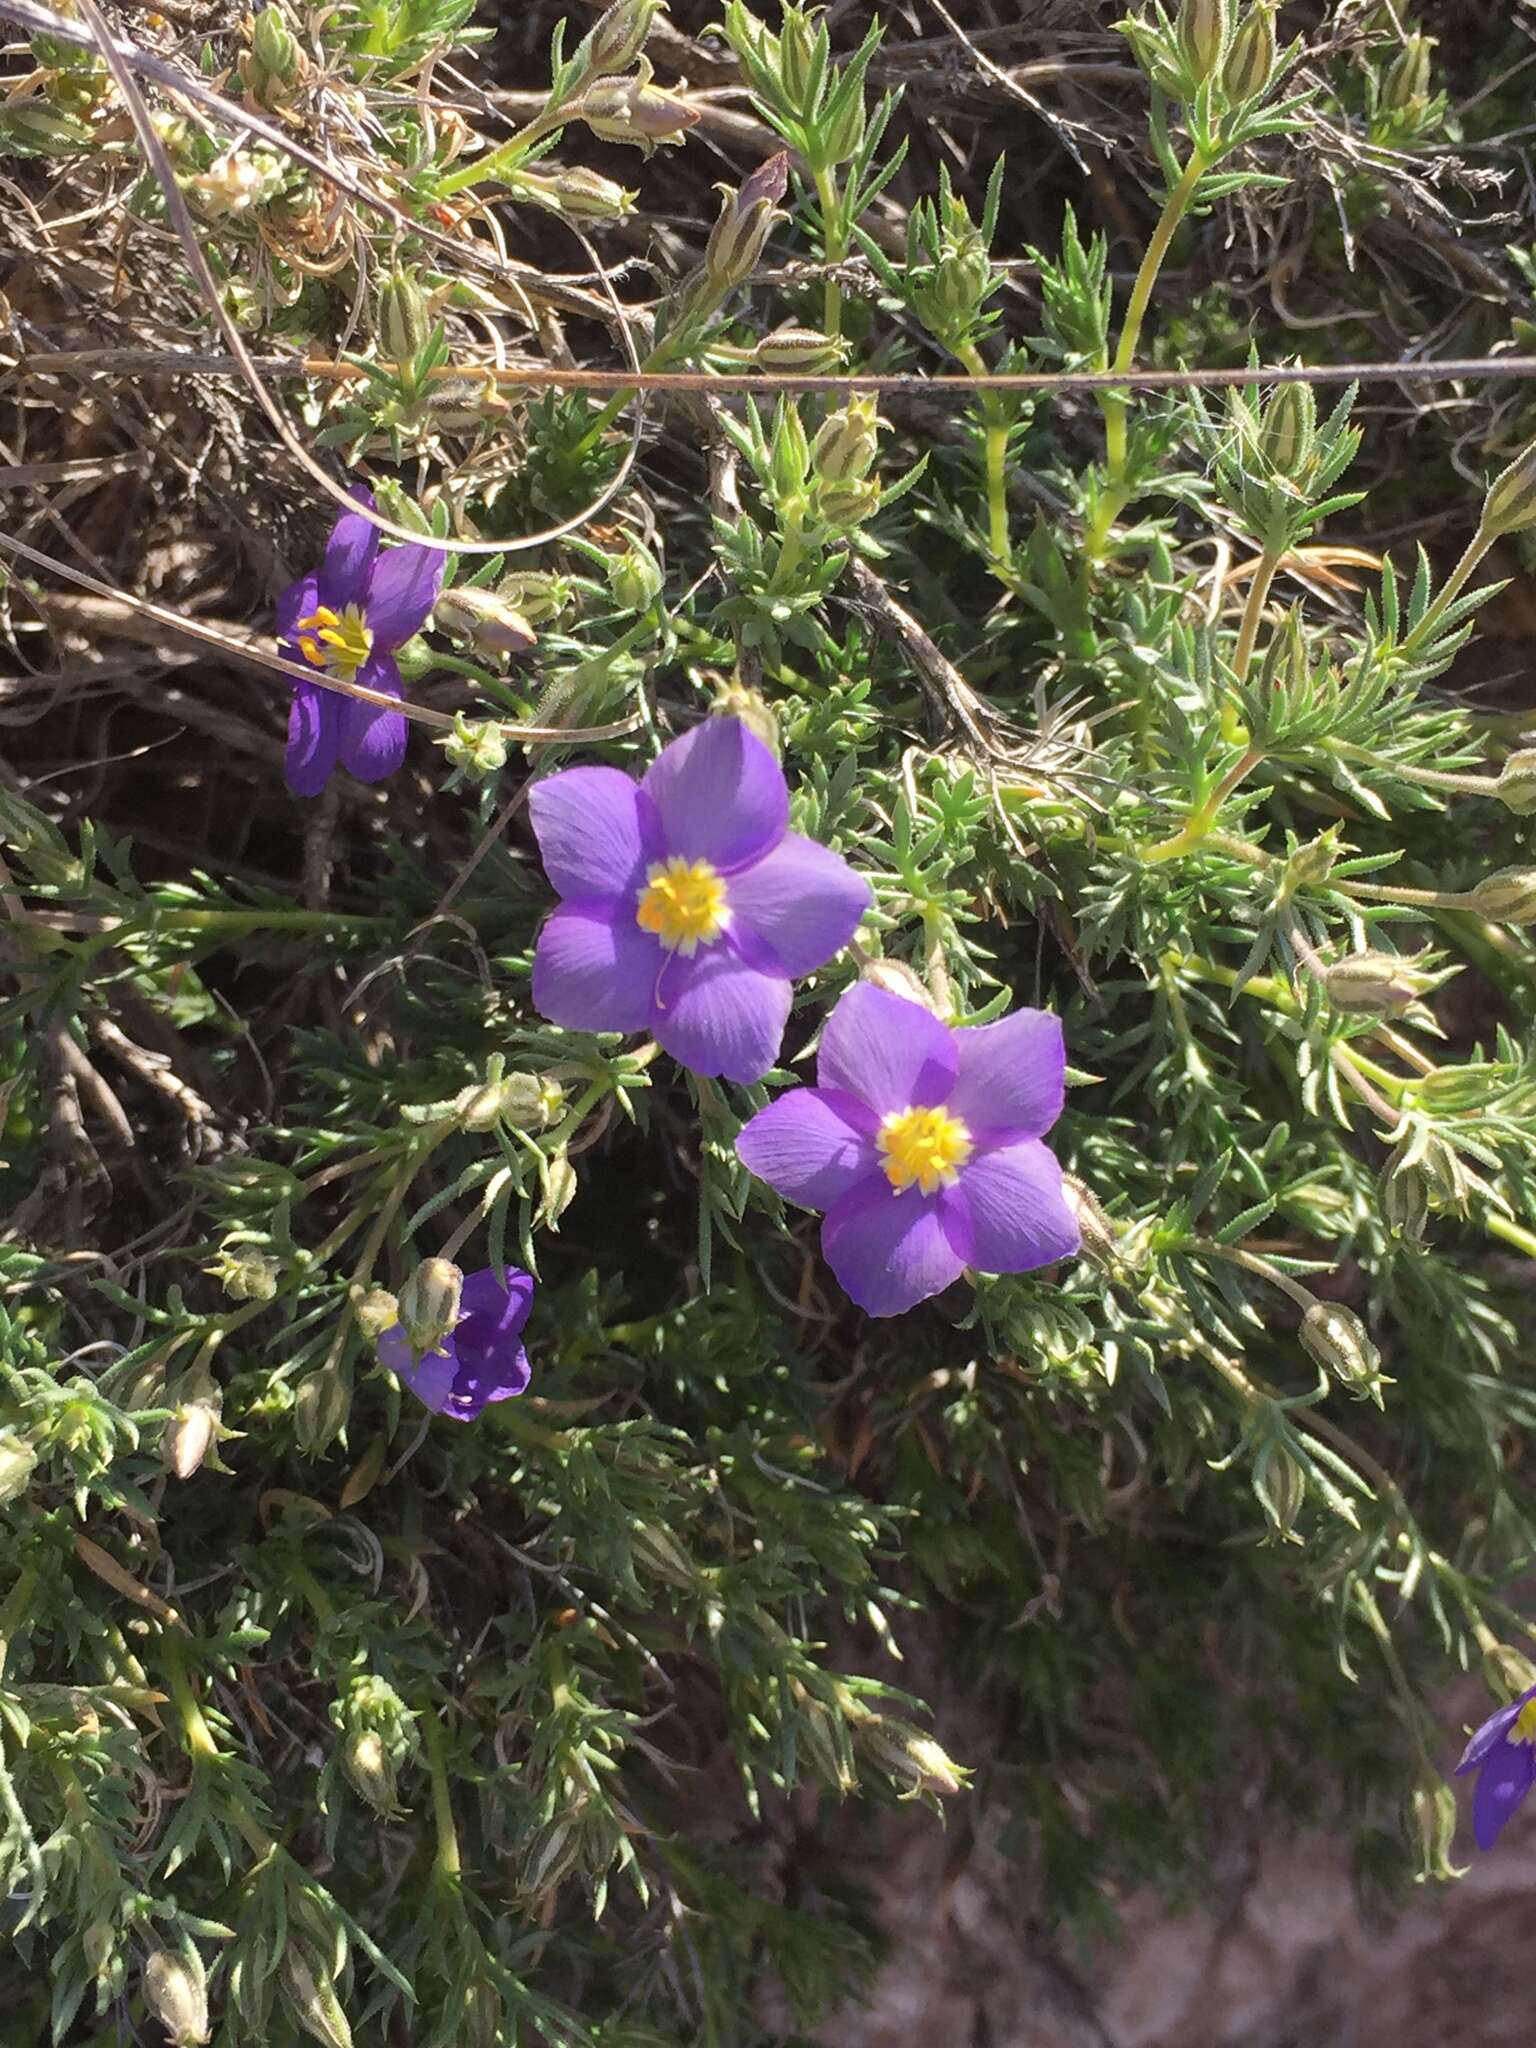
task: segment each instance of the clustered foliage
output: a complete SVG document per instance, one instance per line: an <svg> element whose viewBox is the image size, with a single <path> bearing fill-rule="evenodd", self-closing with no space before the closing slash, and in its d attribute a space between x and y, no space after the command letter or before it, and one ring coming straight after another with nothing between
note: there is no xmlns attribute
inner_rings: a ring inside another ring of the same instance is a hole
<svg viewBox="0 0 1536 2048"><path fill-rule="evenodd" d="M1151 148L1106 237L1090 220L1085 103L1002 92L1017 159L938 148L895 10L727 4L721 17L634 0L574 17L543 60L509 18L499 43L460 0L121 13L58 11L0 0L17 31L0 118L11 354L4 394L7 685L32 719L0 779L4 947L0 1295L0 1854L4 2039L270 2043L749 2044L804 2039L877 1965L880 1938L848 1852L884 1800L983 1801L1042 1916L1084 1927L1130 1882L1198 1888L1220 1829L1319 1816L1351 1830L1369 1883L1452 1873L1446 1679L1479 1668L1498 1699L1532 1682L1513 1582L1531 1561L1534 1505L1516 1449L1536 1402L1523 1326L1536 1247L1536 869L1523 864L1536 761L1456 680L1478 609L1536 515L1527 402L1503 387L1415 430L1455 556L1427 555L1381 393L1260 378L1213 390L942 388L946 374L1366 358L1405 346L1367 316L1269 322L1187 279L1263 233L1323 162L1331 197L1306 220L1325 309L1361 302L1355 245L1408 210L1431 243L1453 203L1415 174L1496 129L1514 101L1442 89L1432 39L1399 8L1311 8L1283 48L1267 0L1200 0L1070 32ZM530 1006L531 950L551 901L525 821L529 777L593 759L635 770L709 710L739 715L782 750L796 830L840 851L874 886L859 941L799 989L782 1067L752 1088L688 1076L650 1046L554 1030ZM971 1025L1033 1003L1064 1017L1072 1088L1053 1142L1073 1177L1084 1255L1047 1273L977 1279L890 1323L852 1310L817 1259L815 1223L754 1185L734 1153L739 1127L806 1067L826 1010L861 973ZM443 595L399 660L414 728L403 773L297 803L280 784L291 666L272 650L270 605L334 518L333 492L366 476L393 528L445 544ZM464 1426L425 1415L375 1361L360 1308L429 1256L536 1273L531 1391ZM1428 351L1526 344L1521 249ZM574 365L784 379L781 390L588 391L535 376ZM935 1725L903 1677L902 1651L962 1675L975 1749ZM51 692L122 690L127 718L52 738ZM867 369L932 381L882 396L802 388L796 378ZM1053 165L1026 262L1015 193L1043 136ZM1022 52L947 38L988 91ZM698 156L691 210L648 198Z"/></svg>

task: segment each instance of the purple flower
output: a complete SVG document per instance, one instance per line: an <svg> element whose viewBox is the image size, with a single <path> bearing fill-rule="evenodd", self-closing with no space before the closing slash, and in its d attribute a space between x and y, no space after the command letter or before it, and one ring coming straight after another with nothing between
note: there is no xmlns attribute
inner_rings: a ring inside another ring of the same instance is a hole
<svg viewBox="0 0 1536 2048"><path fill-rule="evenodd" d="M277 637L283 654L344 681L356 682L398 700L403 695L402 680L392 652L423 627L441 589L445 558L440 550L408 544L381 554L378 528L359 513L347 512L333 526L320 569L292 584L277 601ZM295 681L285 761L286 780L294 795L309 797L321 793L337 763L363 782L381 781L402 765L407 739L407 720L400 714L315 684ZM373 495L360 485L350 495L371 510Z"/></svg>
<svg viewBox="0 0 1536 2048"><path fill-rule="evenodd" d="M463 1280L458 1323L439 1348L416 1359L404 1329L397 1324L376 1337L376 1352L381 1362L406 1383L432 1411L466 1423L476 1418L487 1404L523 1394L530 1380L530 1366L520 1338L531 1308L535 1284L529 1274L508 1266L505 1286L490 1267L468 1274Z"/></svg>
<svg viewBox="0 0 1536 2048"><path fill-rule="evenodd" d="M1456 1769L1457 1777L1478 1770L1473 1803L1474 1835L1479 1848L1488 1851L1536 1782L1536 1685L1488 1718L1472 1736Z"/></svg>
<svg viewBox="0 0 1536 2048"><path fill-rule="evenodd" d="M750 1084L774 1065L789 1011L791 981L820 967L849 941L872 897L868 886L837 854L787 830L789 792L771 751L733 718L714 717L667 746L637 784L614 767L574 767L533 785L529 810L548 877L562 900L540 933L533 968L533 1001L545 1018L570 1029L649 1033L679 1062L700 1074Z"/></svg>
<svg viewBox="0 0 1536 2048"><path fill-rule="evenodd" d="M994 1272L1024 1272L1069 1256L1079 1248L1079 1228L1063 1197L1061 1168L1040 1139L1060 1114L1064 1096L1065 1051L1061 1022L1046 1011L1022 1010L987 1026L951 1029L918 1004L863 982L845 993L826 1024L818 1056L818 1086L784 1093L749 1121L738 1140L738 1154L752 1172L794 1203L825 1211L822 1251L845 1292L872 1316L896 1315L946 1287L968 1266Z"/></svg>

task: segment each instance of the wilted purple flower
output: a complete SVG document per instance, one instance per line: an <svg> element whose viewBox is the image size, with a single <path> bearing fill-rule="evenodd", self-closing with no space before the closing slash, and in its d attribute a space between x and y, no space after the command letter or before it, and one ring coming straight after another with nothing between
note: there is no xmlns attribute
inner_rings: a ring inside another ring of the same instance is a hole
<svg viewBox="0 0 1536 2048"><path fill-rule="evenodd" d="M1061 1168L1040 1139L1060 1114L1064 1095L1065 1046L1059 1019L1047 1012L1024 1009L989 1025L952 1030L921 1005L862 982L843 996L825 1026L818 1057L818 1085L782 1094L748 1122L738 1140L738 1154L752 1172L794 1203L826 1212L821 1249L851 1299L874 1316L891 1316L942 1290L968 1266L994 1272L1025 1272L1071 1255L1079 1249L1079 1227L1063 1196Z"/></svg>
<svg viewBox="0 0 1536 2048"><path fill-rule="evenodd" d="M520 1338L531 1308L535 1285L529 1274L508 1266L504 1286L491 1267L464 1276L458 1323L438 1349L416 1358L404 1328L397 1323L375 1339L379 1360L407 1384L430 1410L465 1423L476 1418L487 1404L523 1394L530 1380L530 1366Z"/></svg>
<svg viewBox="0 0 1536 2048"><path fill-rule="evenodd" d="M442 586L445 557L440 550L408 544L381 553L378 528L360 513L346 512L334 524L320 569L290 585L277 602L277 637L284 654L346 682L354 681L398 700L404 693L393 652L424 625ZM315 684L295 681L285 761L286 780L294 795L319 795L338 763L364 783L382 780L401 766L407 741L407 720L400 714ZM373 494L360 485L350 495L372 510Z"/></svg>
<svg viewBox="0 0 1536 2048"><path fill-rule="evenodd" d="M770 750L734 718L714 717L667 746L637 784L614 767L574 767L533 785L528 806L548 877L563 900L540 933L534 960L532 998L544 1017L572 1029L617 1032L648 1030L675 1059L700 1074L750 1084L773 1066L789 1011L791 981L818 968L849 941L872 897L868 886L837 854L787 830L788 792L782 771Z"/></svg>
<svg viewBox="0 0 1536 2048"><path fill-rule="evenodd" d="M1457 1777L1478 1770L1473 1802L1474 1835L1479 1849L1489 1850L1536 1782L1536 1685L1488 1718L1472 1736L1456 1769Z"/></svg>

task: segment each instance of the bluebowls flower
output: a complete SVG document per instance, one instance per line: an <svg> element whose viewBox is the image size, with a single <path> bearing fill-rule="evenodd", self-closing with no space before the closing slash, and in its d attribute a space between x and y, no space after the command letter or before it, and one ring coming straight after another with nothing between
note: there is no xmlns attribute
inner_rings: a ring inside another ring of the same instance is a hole
<svg viewBox="0 0 1536 2048"><path fill-rule="evenodd" d="M379 529L360 513L344 513L333 526L320 569L291 584L277 602L277 637L283 653L341 681L357 683L395 699L404 695L394 651L423 627L441 590L446 556L439 550L407 544L381 553ZM285 761L285 777L294 795L318 796L338 764L363 782L378 782L393 773L403 762L409 726L403 715L320 685L295 681ZM372 510L373 495L360 485L350 495Z"/></svg>
<svg viewBox="0 0 1536 2048"><path fill-rule="evenodd" d="M851 939L872 898L868 885L839 855L788 830L788 790L771 751L736 720L716 716L667 746L638 783L614 767L578 766L534 784L529 811L549 879L562 900L540 933L534 960L533 1001L544 1017L569 1029L649 1033L678 1061L699 1074L750 1084L775 1064L790 1006L791 982L823 965Z"/></svg>
<svg viewBox="0 0 1536 2048"><path fill-rule="evenodd" d="M922 1006L869 984L858 984L844 995L826 1024L818 1055L818 1085L783 1094L747 1122L738 1141L738 1154L751 1171L792 1202L825 1212L822 1252L848 1296L873 1316L892 1316L941 1291L969 1266L993 1272L1027 1272L1078 1251L1080 1230L1063 1194L1061 1168L1041 1139L1059 1115L1064 1099L1065 1049L1060 1021L1048 1012L1022 1010L981 1028L948 1028Z"/></svg>
<svg viewBox="0 0 1536 2048"><path fill-rule="evenodd" d="M1473 1734L1455 1771L1457 1776L1478 1772L1473 1799L1474 1834L1479 1849L1489 1850L1536 1782L1536 1685L1488 1718Z"/></svg>
<svg viewBox="0 0 1536 2048"><path fill-rule="evenodd" d="M508 1267L505 1286L490 1267L464 1276L458 1322L439 1348L416 1358L404 1329L397 1324L375 1338L377 1355L432 1411L466 1423L475 1419L488 1404L523 1394L532 1372L520 1338L531 1309L535 1284L530 1274Z"/></svg>

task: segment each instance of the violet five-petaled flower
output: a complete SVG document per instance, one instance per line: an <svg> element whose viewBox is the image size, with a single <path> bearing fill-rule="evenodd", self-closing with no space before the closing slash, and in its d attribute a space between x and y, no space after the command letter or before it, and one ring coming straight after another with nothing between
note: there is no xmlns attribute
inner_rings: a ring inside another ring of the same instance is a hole
<svg viewBox="0 0 1536 2048"><path fill-rule="evenodd" d="M1474 1835L1479 1849L1489 1850L1536 1782L1536 1685L1488 1718L1472 1736L1456 1769L1456 1776L1478 1771L1473 1800Z"/></svg>
<svg viewBox="0 0 1536 2048"><path fill-rule="evenodd" d="M701 1075L753 1083L775 1063L790 1008L791 982L824 964L850 940L872 898L868 885L838 854L788 830L788 792L780 765L767 747L735 719L714 716L666 747L637 782L613 767L578 766L536 783L529 794L530 815L549 880L562 900L538 936L533 969L533 1003L546 1018L567 1028L605 1032L649 1031L674 1059Z"/></svg>
<svg viewBox="0 0 1536 2048"><path fill-rule="evenodd" d="M536 1284L528 1273L508 1266L504 1285L490 1267L464 1276L458 1323L437 1349L416 1357L404 1328L397 1323L376 1338L377 1357L433 1411L464 1423L474 1420L488 1404L523 1394L529 1382L531 1368L520 1338L531 1308Z"/></svg>
<svg viewBox="0 0 1536 2048"><path fill-rule="evenodd" d="M740 1133L737 1152L749 1169L787 1199L824 1212L822 1254L853 1302L877 1317L897 1314L944 1289L968 1266L991 1272L1023 1272L1066 1257L1079 1249L1079 1227L1064 1198L1061 1168L1041 1139L1060 1113L1064 1097L1065 1053L1061 1022L1051 1013L1023 1009L986 1026L950 1028L916 1002L862 982L846 992L827 1021L818 1053L818 1085L784 1093L753 1117Z"/></svg>
<svg viewBox="0 0 1536 2048"><path fill-rule="evenodd" d="M409 544L381 552L378 528L359 512L346 512L334 524L320 568L291 585L278 600L276 630L282 653L342 682L354 682L398 700L404 695L394 651L424 626L442 587L445 557L441 550ZM402 714L323 686L295 680L285 760L285 778L294 795L318 796L338 763L362 782L378 782L397 770L404 758L409 724ZM350 495L372 510L373 494L360 485Z"/></svg>

